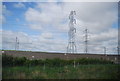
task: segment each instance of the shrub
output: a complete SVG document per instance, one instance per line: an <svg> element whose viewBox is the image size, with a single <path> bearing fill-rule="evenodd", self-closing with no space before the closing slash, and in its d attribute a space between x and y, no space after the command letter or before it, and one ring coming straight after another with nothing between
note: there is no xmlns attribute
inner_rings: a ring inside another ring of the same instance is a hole
<svg viewBox="0 0 120 81"><path fill-rule="evenodd" d="M51 67L55 66L56 67L68 65L73 65L75 60L75 64L113 64L113 62L104 60L96 59L88 58L90 59L84 58L77 59L71 60L63 60L58 58L52 59L40 60L42 59L36 60L31 60L27 59L24 57L13 57L9 55L2 55L2 61L3 67L6 66L43 66L44 64L48 66L53 66Z"/></svg>

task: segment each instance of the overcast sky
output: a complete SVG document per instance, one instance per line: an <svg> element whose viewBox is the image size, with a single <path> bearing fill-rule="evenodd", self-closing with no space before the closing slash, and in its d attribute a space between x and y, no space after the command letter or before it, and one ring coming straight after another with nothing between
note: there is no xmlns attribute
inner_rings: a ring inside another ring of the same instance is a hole
<svg viewBox="0 0 120 81"><path fill-rule="evenodd" d="M83 53L85 48L84 43L84 31L86 27L88 28L89 32L89 38L88 45L89 43L88 49L89 53L104 53L104 49L102 48L106 47L107 49L107 53L112 54L113 54L117 53L118 35L118 20L118 8L117 2L43 2L4 2L1 7L2 7L2 29L0 30L2 33L2 47L3 49L7 49L14 50L15 48L15 38L18 37L20 43L19 46L19 50L41 51L48 52L66 52L66 48L68 44L68 32L69 28L68 23L69 25L69 20L68 16L69 16L71 10L75 10L76 11L76 15L75 17L77 22L75 26L76 30L77 30L76 34L76 38L77 52L79 53Z"/></svg>

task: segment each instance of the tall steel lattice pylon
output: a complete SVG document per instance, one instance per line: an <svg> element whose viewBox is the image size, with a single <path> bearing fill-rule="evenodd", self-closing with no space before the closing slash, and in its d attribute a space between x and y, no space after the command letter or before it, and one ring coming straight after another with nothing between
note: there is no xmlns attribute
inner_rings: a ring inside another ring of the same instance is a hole
<svg viewBox="0 0 120 81"><path fill-rule="evenodd" d="M23 45L28 44L33 44L31 43L23 43L25 42L20 43L18 37L16 37L15 46L15 50L19 50L19 45L21 44L25 44Z"/></svg>
<svg viewBox="0 0 120 81"><path fill-rule="evenodd" d="M17 37L16 36L15 46L15 50L18 50L19 48L19 41Z"/></svg>
<svg viewBox="0 0 120 81"><path fill-rule="evenodd" d="M67 49L67 53L76 53L77 51L75 42L75 38L76 28L74 28L74 24L76 24L76 19L75 21L74 15L76 15L76 12L75 11L71 11L69 17L70 21L69 22L69 26L70 28L68 34L69 37Z"/></svg>
<svg viewBox="0 0 120 81"><path fill-rule="evenodd" d="M85 42L84 40L85 44L85 52L87 55L88 51L88 29L86 27L85 32Z"/></svg>

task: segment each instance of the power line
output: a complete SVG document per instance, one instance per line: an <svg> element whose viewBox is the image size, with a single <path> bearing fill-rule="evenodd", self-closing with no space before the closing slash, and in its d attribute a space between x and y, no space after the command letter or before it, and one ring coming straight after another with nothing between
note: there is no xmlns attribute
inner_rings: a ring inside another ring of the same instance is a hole
<svg viewBox="0 0 120 81"><path fill-rule="evenodd" d="M75 11L71 11L69 17L70 20L69 25L70 28L68 34L69 37L67 49L67 53L73 53L77 52L76 48L75 39L76 27L75 29L74 24L76 24L76 18L75 20L74 15L76 15L76 12Z"/></svg>
<svg viewBox="0 0 120 81"><path fill-rule="evenodd" d="M15 40L15 42L4 42L7 43L15 43L15 50L19 50L19 48L20 44L33 44L31 43L26 43L22 42L20 43L18 37L16 37Z"/></svg>

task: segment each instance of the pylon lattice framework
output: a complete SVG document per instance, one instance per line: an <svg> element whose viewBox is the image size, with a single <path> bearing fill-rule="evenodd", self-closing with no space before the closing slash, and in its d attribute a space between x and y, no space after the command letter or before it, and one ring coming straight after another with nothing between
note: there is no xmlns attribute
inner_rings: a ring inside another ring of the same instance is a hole
<svg viewBox="0 0 120 81"><path fill-rule="evenodd" d="M17 37L16 36L15 46L15 50L18 50L19 48L19 41Z"/></svg>
<svg viewBox="0 0 120 81"><path fill-rule="evenodd" d="M88 29L86 27L85 32L85 52L87 55L88 51Z"/></svg>
<svg viewBox="0 0 120 81"><path fill-rule="evenodd" d="M74 28L74 24L76 24L76 19L75 21L74 15L76 15L76 12L75 11L71 11L69 17L70 20L69 25L70 28L68 34L69 37L67 49L67 53L76 53L77 52L76 48L75 39L76 28Z"/></svg>

